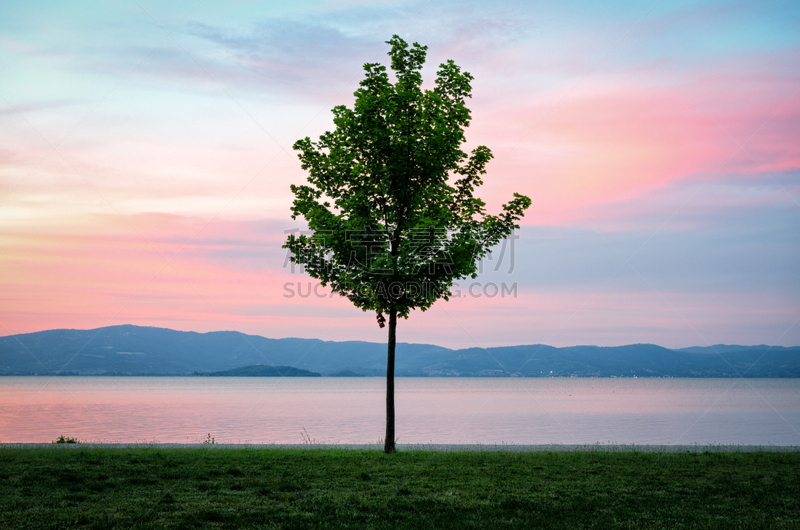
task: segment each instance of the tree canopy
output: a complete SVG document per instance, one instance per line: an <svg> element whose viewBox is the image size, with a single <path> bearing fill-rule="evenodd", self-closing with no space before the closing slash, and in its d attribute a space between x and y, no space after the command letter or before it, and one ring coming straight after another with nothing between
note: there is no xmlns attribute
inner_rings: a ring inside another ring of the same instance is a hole
<svg viewBox="0 0 800 530"><path fill-rule="evenodd" d="M502 239L511 234L531 199L516 193L497 216L486 214L486 204L472 193L481 184L487 162L493 157L488 147L478 146L469 155L460 149L472 116L464 101L471 96L471 75L458 67L452 60L440 65L433 90L422 90L422 69L428 48L415 43L411 46L396 35L389 41L391 66L396 78L393 84L385 67L377 63L364 64L366 76L356 93L354 109L341 105L333 109L335 130L322 134L316 143L307 137L293 144L308 175L307 185L293 185L292 218L302 217L307 221L311 234L290 235L286 244L293 262L303 265L307 273L364 310L385 313L396 310L399 316L407 318L411 309L427 310L438 298L448 299L454 280L477 276L477 262Z"/></svg>

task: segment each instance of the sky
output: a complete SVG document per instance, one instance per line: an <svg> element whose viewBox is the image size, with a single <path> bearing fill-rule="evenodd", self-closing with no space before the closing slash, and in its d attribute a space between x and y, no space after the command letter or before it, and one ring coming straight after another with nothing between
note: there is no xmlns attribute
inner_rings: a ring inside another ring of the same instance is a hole
<svg viewBox="0 0 800 530"><path fill-rule="evenodd" d="M287 231L304 227L290 218L291 186L306 181L292 143L333 129L331 107L352 104L366 62L388 63L386 40L393 35L428 46L424 87L432 87L438 64L450 59L474 76L466 150L486 144L495 154L479 192L493 214L518 191L533 200L517 234L485 259L478 279L459 282L456 297L398 323L398 340L458 348L540 343L554 345L653 343L672 348L718 344L800 345L800 5L795 2L566 2L331 1L258 2L181 1L33 2L0 3L0 336L58 328L89 329L122 323L196 331L233 330L275 338L294 337L382 342L387 338L372 314L362 312L289 265L283 245Z"/></svg>

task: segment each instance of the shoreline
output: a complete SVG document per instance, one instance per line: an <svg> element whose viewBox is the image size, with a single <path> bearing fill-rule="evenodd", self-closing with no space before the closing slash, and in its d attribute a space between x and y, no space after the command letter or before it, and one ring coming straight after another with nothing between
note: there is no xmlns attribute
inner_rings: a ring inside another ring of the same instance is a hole
<svg viewBox="0 0 800 530"><path fill-rule="evenodd" d="M800 446L756 445L671 445L575 444L505 445L459 444L396 444L397 451L469 452L585 452L664 453L701 453L705 452L718 453L747 452L800 452ZM382 444L235 444L215 443L211 444L195 443L191 444L175 443L46 443L0 443L0 449L59 448L121 449L136 448L179 449L311 449L334 450L341 449L359 451L376 451L384 449Z"/></svg>

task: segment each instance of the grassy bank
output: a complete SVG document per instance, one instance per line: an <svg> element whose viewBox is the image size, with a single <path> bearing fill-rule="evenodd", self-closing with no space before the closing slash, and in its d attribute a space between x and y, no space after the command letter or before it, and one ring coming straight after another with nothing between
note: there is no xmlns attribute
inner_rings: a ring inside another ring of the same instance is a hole
<svg viewBox="0 0 800 530"><path fill-rule="evenodd" d="M12 448L0 450L0 527L7 528L149 528L153 526L227 528L590 528L800 528L800 453L649 453L553 452L549 453L461 452L454 453L411 451L388 456L378 452L337 450L101 448Z"/></svg>

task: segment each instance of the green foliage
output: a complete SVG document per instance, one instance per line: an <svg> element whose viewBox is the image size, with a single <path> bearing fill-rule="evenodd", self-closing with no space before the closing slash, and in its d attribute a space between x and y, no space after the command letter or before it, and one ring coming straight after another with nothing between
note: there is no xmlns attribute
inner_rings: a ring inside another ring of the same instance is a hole
<svg viewBox="0 0 800 530"><path fill-rule="evenodd" d="M478 146L469 155L461 150L471 115L464 101L471 96L472 76L450 61L440 65L433 90L423 90L421 70L425 60L427 47L414 43L411 47L396 35L389 41L391 64L396 80L392 83L385 67L377 63L364 64L366 75L355 95L355 107L338 106L333 109L335 129L321 135L317 143L306 137L293 144L308 175L308 184L290 187L295 196L291 217L306 219L312 235L291 234L283 248L289 248L292 262L302 264L308 274L351 300L358 308L407 317L411 309L427 310L439 297L448 300L454 280L477 276L477 263L495 244L512 233L531 199L517 193L498 215L487 215L484 202L472 194L480 186L492 153L486 146Z"/></svg>
<svg viewBox="0 0 800 530"><path fill-rule="evenodd" d="M208 433L206 438L202 440L201 444L208 445L215 444L215 438L214 438Z"/></svg>
<svg viewBox="0 0 800 530"><path fill-rule="evenodd" d="M413 451L385 455L377 451L322 449L224 449L212 451L184 448L87 448L83 446L71 450L0 448L0 528L177 528L200 527L225 528L738 528L800 528L800 452L711 453L612 453L592 451L537 453L494 451L449 453Z"/></svg>
<svg viewBox="0 0 800 530"><path fill-rule="evenodd" d="M66 437L62 434L55 440L51 443L58 444L72 444L81 443L76 438L68 437Z"/></svg>

